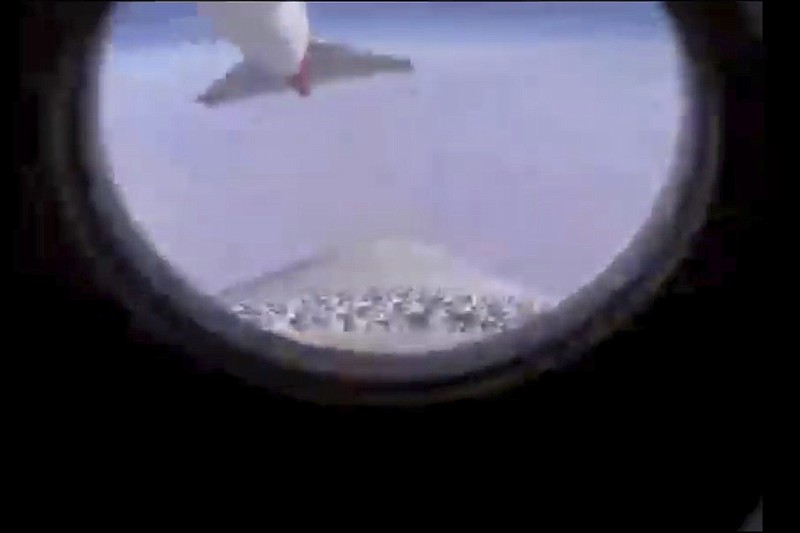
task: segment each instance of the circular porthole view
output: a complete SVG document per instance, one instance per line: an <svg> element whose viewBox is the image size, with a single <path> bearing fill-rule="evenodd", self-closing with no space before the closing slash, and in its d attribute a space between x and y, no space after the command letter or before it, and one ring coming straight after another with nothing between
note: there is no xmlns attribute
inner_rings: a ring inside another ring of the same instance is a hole
<svg viewBox="0 0 800 533"><path fill-rule="evenodd" d="M668 17L658 3L346 2L134 2L118 4L108 20L99 67L99 133L110 175L137 230L193 287L251 325L307 344L373 353L424 353L453 347L530 324L595 278L624 250L647 220L672 172L684 106L679 49Z"/></svg>

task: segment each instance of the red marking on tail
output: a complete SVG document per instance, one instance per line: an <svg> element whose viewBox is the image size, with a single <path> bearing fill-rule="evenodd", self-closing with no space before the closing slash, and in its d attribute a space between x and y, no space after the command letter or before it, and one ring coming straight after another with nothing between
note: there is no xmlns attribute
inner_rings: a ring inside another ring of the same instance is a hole
<svg viewBox="0 0 800 533"><path fill-rule="evenodd" d="M290 86L296 90L299 95L305 97L310 95L311 91L310 74L309 69L308 52L301 61L301 62L297 73L289 77L288 82Z"/></svg>

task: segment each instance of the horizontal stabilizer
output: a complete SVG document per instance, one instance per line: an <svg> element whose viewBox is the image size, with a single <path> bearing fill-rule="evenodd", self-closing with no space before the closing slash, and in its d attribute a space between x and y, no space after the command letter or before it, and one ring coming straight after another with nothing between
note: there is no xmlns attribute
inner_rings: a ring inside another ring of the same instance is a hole
<svg viewBox="0 0 800 533"><path fill-rule="evenodd" d="M344 45L315 40L310 44L308 53L309 69L312 87L335 81L368 77L383 73L409 73L415 71L410 59L359 51ZM205 92L197 98L198 102L210 107L236 101L263 94L280 93L292 90L286 79L270 74L253 62L243 60L234 66L224 77L213 82Z"/></svg>

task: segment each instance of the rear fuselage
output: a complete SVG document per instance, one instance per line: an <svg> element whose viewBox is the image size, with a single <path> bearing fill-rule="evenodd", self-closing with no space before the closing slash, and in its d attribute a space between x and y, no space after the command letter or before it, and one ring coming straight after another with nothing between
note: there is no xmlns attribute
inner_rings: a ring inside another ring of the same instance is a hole
<svg viewBox="0 0 800 533"><path fill-rule="evenodd" d="M256 64L276 75L287 77L297 74L308 49L310 34L305 2L210 2L198 4L201 12L212 19L216 32L231 43L238 47L246 60Z"/></svg>

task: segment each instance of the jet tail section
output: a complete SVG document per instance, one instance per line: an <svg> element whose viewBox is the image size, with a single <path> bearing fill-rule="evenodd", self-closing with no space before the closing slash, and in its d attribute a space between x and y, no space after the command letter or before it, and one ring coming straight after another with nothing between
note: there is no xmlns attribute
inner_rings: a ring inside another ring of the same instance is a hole
<svg viewBox="0 0 800 533"><path fill-rule="evenodd" d="M241 100L259 95L281 93L294 89L302 96L308 96L312 88L332 82L358 78L363 78L385 73L410 73L414 71L413 63L408 59L387 55L359 51L344 45L314 39L310 44L307 54L297 74L287 79L270 74L254 62L244 60L234 66L224 77L213 82L204 93L197 97L198 102L210 107Z"/></svg>

